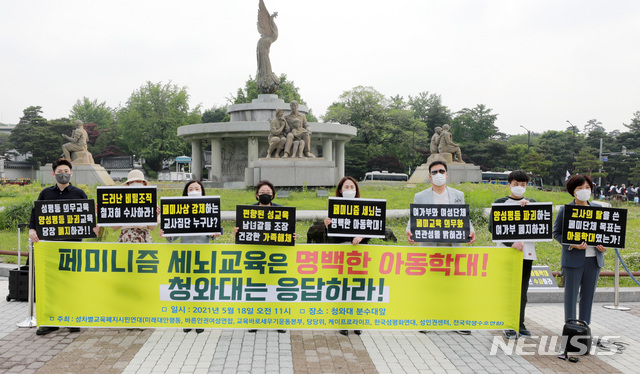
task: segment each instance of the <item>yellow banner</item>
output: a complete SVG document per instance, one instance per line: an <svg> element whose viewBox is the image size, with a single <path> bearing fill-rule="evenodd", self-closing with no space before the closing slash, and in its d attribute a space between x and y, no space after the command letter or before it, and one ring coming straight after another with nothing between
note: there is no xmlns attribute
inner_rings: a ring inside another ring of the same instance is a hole
<svg viewBox="0 0 640 374"><path fill-rule="evenodd" d="M250 328L291 329L363 329L450 330L518 329L519 317L522 253L508 248L464 247L439 247L306 244L293 247L223 244L141 244L54 242L39 241L35 246L37 324L45 326L110 327Z"/></svg>

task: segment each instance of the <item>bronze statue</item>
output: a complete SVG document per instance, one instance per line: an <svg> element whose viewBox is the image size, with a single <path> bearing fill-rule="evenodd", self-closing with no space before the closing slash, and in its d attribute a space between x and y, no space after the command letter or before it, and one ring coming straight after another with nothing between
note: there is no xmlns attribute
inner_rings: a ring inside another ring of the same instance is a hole
<svg viewBox="0 0 640 374"><path fill-rule="evenodd" d="M275 150L275 157L278 158L280 157L281 153L285 146L287 141L287 136L289 133L289 127L284 117L284 110L279 108L276 112L276 117L270 121L270 133L268 138L269 146L266 158L270 158Z"/></svg>
<svg viewBox="0 0 640 374"><path fill-rule="evenodd" d="M278 39L278 30L274 20L278 15L276 11L270 16L263 1L264 0L260 0L259 4L258 19L257 26L261 37L258 42L257 47L257 73L256 77L257 87L261 94L273 94L277 92L280 82L278 77L272 71L269 57L270 45Z"/></svg>
<svg viewBox="0 0 640 374"><path fill-rule="evenodd" d="M461 152L459 145L453 142L451 133L449 131L450 125L446 124L442 126L442 132L439 138L439 142L438 147L439 153L451 153L453 162L458 162L462 163Z"/></svg>
<svg viewBox="0 0 640 374"><path fill-rule="evenodd" d="M72 154L79 152L84 152L89 153L87 147L88 133L84 130L82 121L76 120L75 124L77 128L73 130L71 136L64 134L61 135L66 139L69 140L69 143L65 143L62 147L63 153L65 158L73 162L76 157L72 158ZM92 157L90 162L93 163Z"/></svg>
<svg viewBox="0 0 640 374"><path fill-rule="evenodd" d="M285 118L291 132L287 136L287 142L285 148L285 158L290 156L293 157L301 157L303 156L311 158L316 158L310 151L310 142L311 130L305 115L298 112L298 104L295 100L290 103L291 113L287 116ZM298 145L293 143L298 142Z"/></svg>
<svg viewBox="0 0 640 374"><path fill-rule="evenodd" d="M434 134L431 139L430 148L430 150L431 154L435 154L439 152L439 148L438 148L441 132L442 134L442 128L438 126L433 130L435 130Z"/></svg>

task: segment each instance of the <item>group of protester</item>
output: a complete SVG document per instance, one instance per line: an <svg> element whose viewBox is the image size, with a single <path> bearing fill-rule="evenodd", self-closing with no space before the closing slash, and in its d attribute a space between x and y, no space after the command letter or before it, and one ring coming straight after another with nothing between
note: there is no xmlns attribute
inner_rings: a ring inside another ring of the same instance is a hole
<svg viewBox="0 0 640 374"><path fill-rule="evenodd" d="M601 245L591 246L584 242L578 245L562 245L564 205L558 212L553 229L553 238L562 244L561 262L564 279L564 320L576 319L576 305L579 301L579 319L589 323L591 319L591 310L600 271L604 265L604 253L607 249ZM429 165L429 180L432 186L414 195L414 204L431 204L444 205L465 203L465 197L463 192L447 186L448 174L447 164L441 161L435 161ZM37 200L86 199L86 193L71 184L72 163L65 159L61 159L53 163L53 174L57 184L43 189ZM535 243L530 242L501 243L523 253L519 331L505 330L506 338L515 338L519 335L527 337L532 335L525 326L525 312L529 282L533 262L536 258ZM496 200L496 204L525 205L536 200L525 198L529 177L524 171L512 171L508 177L508 195ZM572 199L567 205L592 206L601 206L590 201L593 182L588 175L575 175L568 180L566 187ZM151 243L151 227L116 227L120 232L118 243ZM335 197L350 198L361 198L358 182L353 177L345 176L338 183L335 193ZM275 186L267 181L262 181L257 185L255 197L257 201L254 205L278 206L273 201L276 196ZM367 244L369 239L361 237L332 237L326 235L326 229L331 223L331 218L324 219L326 242L337 243L347 242L357 246ZM193 180L184 185L183 196L205 196L205 188L199 181ZM149 185L141 171L133 170L124 185L133 187ZM185 236L178 239L183 243L208 243L217 236ZM29 235L32 242L38 242L35 217L32 212ZM420 246L459 246L460 244L436 242L421 242ZM57 327L42 327L37 330L37 335L43 335L58 329ZM473 244L476 239L475 230L471 225L468 245ZM409 243L414 244L409 224L407 224L406 236ZM71 332L77 332L80 328L70 328ZM347 335L347 330L340 330L340 334ZM171 243L178 238L167 238ZM360 334L361 330L355 330L355 334ZM236 226L233 235L239 230ZM466 334L470 331L459 331ZM195 329L199 333L203 329ZM164 232L160 231L161 238Z"/></svg>
<svg viewBox="0 0 640 374"><path fill-rule="evenodd" d="M595 196L604 199L616 199L625 201L634 202L638 203L638 199L640 190L640 187L636 186L632 183L627 187L625 184L618 185L617 183L612 184L608 181L605 186L596 185L595 192Z"/></svg>

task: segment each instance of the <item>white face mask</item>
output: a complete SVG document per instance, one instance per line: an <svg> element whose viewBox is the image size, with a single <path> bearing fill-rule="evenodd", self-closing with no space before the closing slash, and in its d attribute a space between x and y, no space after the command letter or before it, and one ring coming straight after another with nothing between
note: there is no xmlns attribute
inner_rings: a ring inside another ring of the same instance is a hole
<svg viewBox="0 0 640 374"><path fill-rule="evenodd" d="M438 174L434 176L432 176L432 183L437 186L441 186L445 184L447 179L446 174Z"/></svg>
<svg viewBox="0 0 640 374"><path fill-rule="evenodd" d="M351 199L355 198L356 194L356 191L354 190L347 190L342 192L342 196L345 198Z"/></svg>
<svg viewBox="0 0 640 374"><path fill-rule="evenodd" d="M197 190L192 190L187 193L188 196L202 196L202 195L201 191Z"/></svg>
<svg viewBox="0 0 640 374"><path fill-rule="evenodd" d="M589 189L581 189L583 190L579 190L575 191L574 196L575 194L575 198L581 201L588 201L591 195L591 190Z"/></svg>
<svg viewBox="0 0 640 374"><path fill-rule="evenodd" d="M139 182L135 182L128 185L131 187L143 187L144 185L144 184Z"/></svg>
<svg viewBox="0 0 640 374"><path fill-rule="evenodd" d="M526 187L516 186L512 187L511 188L511 192L514 196L518 197L522 197L524 194L526 190Z"/></svg>

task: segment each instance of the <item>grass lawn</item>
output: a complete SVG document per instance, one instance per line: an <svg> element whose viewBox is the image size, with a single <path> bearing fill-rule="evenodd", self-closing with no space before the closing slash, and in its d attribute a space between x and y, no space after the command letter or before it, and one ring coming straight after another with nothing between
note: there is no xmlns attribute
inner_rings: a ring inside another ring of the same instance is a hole
<svg viewBox="0 0 640 374"><path fill-rule="evenodd" d="M488 221L482 214L482 209L489 207L494 200L508 194L507 186L465 183L454 187L465 193L466 201L470 206L472 220L476 230L477 240L474 246L492 246L491 237L487 227ZM614 207L628 209L628 217L625 249L621 250L622 255L631 271L640 271L640 207L636 204L614 202ZM414 194L428 187L422 184L414 188L398 186L361 185L361 197L366 198L379 198L387 200L387 209L408 209L413 200ZM327 210L327 198L317 197L315 189L303 189L290 191L288 198L276 198L276 202L282 205L295 207L302 210ZM34 201L42 187L34 185L28 186L0 186L0 204L5 208L22 201ZM234 211L236 205L255 203L254 190L237 190L207 189L207 195L221 195L222 209ZM537 249L538 260L533 265L548 265L552 271L559 271L561 246L556 242L538 242ZM565 192L550 192L528 189L525 196L535 199L539 202L551 202L555 205L561 205L570 202L572 198ZM391 219L386 222L387 227L391 228L398 239L397 243L385 242L378 239L372 239L371 244L395 245L408 245L405 235L406 219ZM18 238L17 229L0 230L0 249L17 251ZM183 189L172 187L168 184L158 183L159 196L180 196ZM233 239L230 234L236 224L232 221L223 221L223 229L225 234L218 239L218 243L232 243ZM298 221L296 227L299 243L306 243L306 231L314 223L310 221ZM605 270L614 270L615 250L609 249L605 254ZM118 233L110 229L106 229L105 242L117 241ZM608 287L613 286L613 277L600 277L599 286ZM621 286L635 286L634 282L627 277L621 277ZM95 198L95 188L81 186L90 198ZM26 251L28 233L22 231L22 250ZM16 256L0 256L6 262L16 262ZM164 242L155 229L153 233L154 242ZM334 189L328 189L329 195L333 195Z"/></svg>

